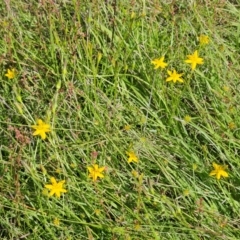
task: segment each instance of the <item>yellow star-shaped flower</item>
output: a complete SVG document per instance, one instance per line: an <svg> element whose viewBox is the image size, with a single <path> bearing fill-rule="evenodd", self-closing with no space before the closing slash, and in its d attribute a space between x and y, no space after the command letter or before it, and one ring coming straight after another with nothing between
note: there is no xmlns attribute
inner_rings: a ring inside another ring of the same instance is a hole
<svg viewBox="0 0 240 240"><path fill-rule="evenodd" d="M37 120L37 125L32 125L31 127L37 131L33 132L33 136L38 135L40 135L43 140L46 138L46 132L50 132L51 131L50 126L50 125L45 123L40 119Z"/></svg>
<svg viewBox="0 0 240 240"><path fill-rule="evenodd" d="M58 183L54 177L51 177L50 180L52 184L51 185L49 184L45 185L45 188L49 189L50 190L51 190L49 194L49 196L53 196L54 194L58 197L60 197L61 193L65 193L68 191L63 188L63 184L65 183L65 180L63 180L59 182Z"/></svg>
<svg viewBox="0 0 240 240"><path fill-rule="evenodd" d="M201 58L198 56L198 52L197 50L191 55L186 56L188 57L187 61L186 59L185 62L191 64L192 71L193 70L196 68L197 64L203 64L203 58Z"/></svg>
<svg viewBox="0 0 240 240"><path fill-rule="evenodd" d="M228 177L228 173L224 170L228 168L227 167L226 165L219 165L215 163L211 164L213 165L214 170L211 171L209 175L209 176L213 176L216 175L216 177L218 180L222 177L220 176L224 177Z"/></svg>
<svg viewBox="0 0 240 240"><path fill-rule="evenodd" d="M162 58L152 60L151 63L155 65L154 69L156 69L160 67L164 69L168 64L164 62L164 57L160 57Z"/></svg>
<svg viewBox="0 0 240 240"><path fill-rule="evenodd" d="M7 77L9 78L7 79L13 79L16 75L16 71L13 67L13 69L8 69L6 74L4 75Z"/></svg>
<svg viewBox="0 0 240 240"><path fill-rule="evenodd" d="M90 177L94 180L92 181L96 181L98 177L100 178L104 178L104 175L102 173L105 169L105 167L101 167L99 168L98 164L95 164L91 167L87 167L87 168L89 172L89 177Z"/></svg>
<svg viewBox="0 0 240 240"><path fill-rule="evenodd" d="M138 162L138 158L134 152L134 151L131 150L131 151L126 152L126 153L128 156L128 163L134 162Z"/></svg>
<svg viewBox="0 0 240 240"><path fill-rule="evenodd" d="M169 76L166 80L167 82L169 81L173 81L175 83L178 81L182 83L183 82L184 82L182 78L180 77L184 74L179 74L175 71L177 70L169 71L169 70L167 71Z"/></svg>

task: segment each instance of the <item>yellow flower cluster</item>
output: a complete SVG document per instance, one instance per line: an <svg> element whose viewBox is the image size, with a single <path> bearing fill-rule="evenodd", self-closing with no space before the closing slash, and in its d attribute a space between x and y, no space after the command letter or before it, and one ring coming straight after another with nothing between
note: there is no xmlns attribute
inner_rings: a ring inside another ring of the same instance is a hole
<svg viewBox="0 0 240 240"><path fill-rule="evenodd" d="M53 196L60 197L62 193L66 193L68 191L64 188L65 180L58 181L52 176L50 179L51 184L46 184L45 189L48 196ZM45 122L41 119L37 119L36 124L31 126L34 129L33 136L39 135L43 141L47 138L47 133L50 133L52 131L51 127L49 123ZM104 178L104 171L106 170L106 166L101 167L95 163L91 165L93 166L88 166L87 169L89 173L88 176L90 178L95 182L100 178L100 179ZM194 70L196 69L197 65L203 65L203 58L200 58L197 50L191 55L187 55L187 58L184 63L191 64L191 69ZM214 170L210 172L209 176L215 176L218 180L222 177L228 177L228 173L224 170L228 167L224 165L223 166L213 163ZM172 70L167 70L167 74L169 75L166 79L167 82L172 81L175 83L178 82L183 83L184 81L182 78L183 73L179 73L174 69ZM164 62L164 56L153 60L150 62L154 65L154 69L162 68L163 69L167 67L168 63ZM127 163L138 163L139 159L137 155L134 150L130 149L129 151L126 151L127 159ZM5 75L8 79L14 79L16 76L16 71L13 67L12 69L8 69ZM202 35L199 38L200 45L208 44L210 39L206 36ZM136 177L142 176L144 175L139 175L138 171L133 170L132 175ZM60 222L58 218L54 218L54 225L59 226ZM187 115L184 119L185 122L188 123L191 121L191 117ZM127 124L124 128L125 131L129 131L131 128L131 126ZM61 172L60 170L57 172Z"/></svg>
<svg viewBox="0 0 240 240"><path fill-rule="evenodd" d="M51 176L50 180L52 184L48 184L44 186L46 189L50 190L49 196L51 196L55 195L60 198L61 193L66 193L67 191L63 188L63 184L66 182L64 180L59 182L57 182L55 178ZM34 136L39 135L44 141L47 137L46 133L51 132L51 128L49 124L44 122L42 119L37 119L37 123L38 124L30 126L35 130L33 133ZM104 178L103 172L106 168L105 166L101 167L98 166L98 164L93 164L92 166L88 166L87 168L89 172L89 177L90 179L91 177L94 182L99 178ZM138 163L138 158L134 151L132 150L131 150L126 152L128 156L128 163L134 162Z"/></svg>
<svg viewBox="0 0 240 240"><path fill-rule="evenodd" d="M197 65L201 65L204 63L203 58L199 57L198 53L198 49L191 55L187 55L187 59L184 62L188 64L191 64L191 69L194 70L196 69ZM219 165L215 163L213 163L213 168L215 169L211 171L209 175L211 176L215 176L218 180L222 177L228 177L228 173L226 172L227 166L225 165ZM184 73L179 73L174 69L173 71L167 70L167 72L169 76L166 80L167 82L172 81L175 83L178 81L178 82L182 83L185 81L181 78L183 74ZM164 56L161 57L153 60L150 62L155 65L154 69L162 68L163 69L168 66L168 63L164 62ZM208 36L204 35L200 35L198 39L200 44L200 45L204 45L208 44L210 40ZM184 123L186 124L190 122L191 122L192 118L188 115L187 114L184 118ZM129 153L129 162L134 160L135 159L133 154L127 152L128 155ZM234 123L229 123L229 128L231 129L235 128L235 127Z"/></svg>
<svg viewBox="0 0 240 240"><path fill-rule="evenodd" d="M195 70L198 63L199 64L203 64L203 58L200 58L198 55L198 51L196 50L192 55L188 55L187 57L188 59L184 62L191 64L192 71L193 70ZM181 83L182 83L185 81L180 77L184 74L182 73L177 73L175 69L172 71L168 70L167 72L169 76L166 80L167 82L172 81L175 83L178 81ZM155 65L155 69L160 68L158 67L165 68L168 64L164 62L164 57L162 57L158 59L154 59L151 63Z"/></svg>
<svg viewBox="0 0 240 240"><path fill-rule="evenodd" d="M187 59L183 62L190 64L191 64L191 69L194 70L196 69L197 65L201 65L204 63L203 58L199 57L198 52L198 50L197 50L191 55L187 55ZM184 73L178 73L175 69L171 70L173 71L167 70L167 72L169 76L166 80L167 82L172 81L175 83L178 81L178 82L182 83L185 81L181 78L183 74ZM152 60L151 63L155 66L154 69L162 68L163 69L169 65L165 62L164 61L164 56ZM208 36L202 35L200 35L199 39L200 45L208 44L209 43L209 39Z"/></svg>
<svg viewBox="0 0 240 240"><path fill-rule="evenodd" d="M60 197L61 193L65 193L68 191L62 187L65 182L65 180L58 182L56 180L53 176L50 180L52 184L49 184L45 185L45 188L49 190L50 190L49 196L53 196L54 194L58 197ZM228 173L224 170L228 169L226 165L219 165L215 163L213 163L213 168L215 169L211 171L209 175L212 176L217 176L215 177L219 180L222 177L228 177ZM104 178L104 176L102 173L105 169L105 167L101 167L99 168L98 164L94 164L92 167L88 167L89 175L93 180L94 181L96 181L98 177L100 178ZM128 162L135 161L137 162L139 160L133 152L128 152L129 158ZM139 174L134 170L133 169L132 173L135 177L136 176Z"/></svg>

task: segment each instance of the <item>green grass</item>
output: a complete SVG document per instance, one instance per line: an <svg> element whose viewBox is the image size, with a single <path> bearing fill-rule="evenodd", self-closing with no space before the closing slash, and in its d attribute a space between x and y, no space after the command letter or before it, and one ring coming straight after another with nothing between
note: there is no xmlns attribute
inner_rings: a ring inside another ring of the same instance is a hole
<svg viewBox="0 0 240 240"><path fill-rule="evenodd" d="M117 1L116 9L113 1L24 1L12 0L0 2L0 133L0 239L57 239L61 240L80 239L121 239L125 240L152 239L226 239L240 239L239 222L240 192L239 167L240 137L239 128L240 124L239 111L240 40L239 1L143 1ZM68 191L59 198L45 196L43 187L50 182L50 177L55 177L57 181L66 180L64 186ZM52 129L45 140L33 135L32 127L39 117L50 124ZM228 165L229 177L218 180L209 176L213 163ZM88 176L88 167L95 163L105 167L104 178L94 182ZM199 54L205 61L193 71L184 59L198 49ZM168 76L166 69L183 73L184 84L165 81ZM151 60L164 56L168 68L154 70ZM133 148L139 159L138 163L129 163L126 152ZM202 34L207 35L211 40L208 45L200 46L197 37ZM10 68L15 68L19 74L13 79L8 79L5 75ZM192 120L186 124L183 118L188 114ZM131 129L124 130L129 124Z"/></svg>

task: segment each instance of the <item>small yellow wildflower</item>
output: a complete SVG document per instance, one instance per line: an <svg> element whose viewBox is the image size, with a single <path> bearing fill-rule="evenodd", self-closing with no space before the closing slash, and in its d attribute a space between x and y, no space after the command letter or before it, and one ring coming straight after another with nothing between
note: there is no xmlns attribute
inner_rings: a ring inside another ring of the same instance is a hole
<svg viewBox="0 0 240 240"><path fill-rule="evenodd" d="M13 67L13 69L8 69L6 74L4 75L7 77L9 78L7 79L13 79L16 75L16 71Z"/></svg>
<svg viewBox="0 0 240 240"><path fill-rule="evenodd" d="M191 55L186 56L188 57L188 59L184 61L187 63L190 63L191 65L192 70L194 70L196 68L197 64L203 64L203 58L201 58L198 56L198 52L197 50Z"/></svg>
<svg viewBox="0 0 240 240"><path fill-rule="evenodd" d="M53 223L55 226L59 226L60 225L60 221L59 218L55 217L57 218L54 218Z"/></svg>
<svg viewBox="0 0 240 240"><path fill-rule="evenodd" d="M125 131L129 131L131 129L131 125L125 125L124 128Z"/></svg>
<svg viewBox="0 0 240 240"><path fill-rule="evenodd" d="M141 125L146 124L147 120L146 116L142 116L139 122Z"/></svg>
<svg viewBox="0 0 240 240"><path fill-rule="evenodd" d="M134 225L134 229L137 231L140 231L141 229L141 225L138 223Z"/></svg>
<svg viewBox="0 0 240 240"><path fill-rule="evenodd" d="M160 57L162 58L152 60L151 63L155 65L154 69L156 69L160 67L160 68L164 69L168 64L164 62L164 57Z"/></svg>
<svg viewBox="0 0 240 240"><path fill-rule="evenodd" d="M138 162L138 158L134 152L134 151L131 150L131 151L125 153L128 155L128 163L134 162Z"/></svg>
<svg viewBox="0 0 240 240"><path fill-rule="evenodd" d="M95 120L92 122L96 125L99 125L99 121Z"/></svg>
<svg viewBox="0 0 240 240"><path fill-rule="evenodd" d="M141 143L145 143L147 141L146 137L140 137L140 139L139 139Z"/></svg>
<svg viewBox="0 0 240 240"><path fill-rule="evenodd" d="M190 123L192 119L189 115L186 115L184 118L184 120L185 124Z"/></svg>
<svg viewBox="0 0 240 240"><path fill-rule="evenodd" d="M223 91L226 92L230 92L230 87L225 85L223 87Z"/></svg>
<svg viewBox="0 0 240 240"><path fill-rule="evenodd" d="M227 219L220 219L221 222L219 222L219 226L222 228L226 227L227 223Z"/></svg>
<svg viewBox="0 0 240 240"><path fill-rule="evenodd" d="M200 45L205 45L209 44L210 39L209 38L208 36L204 35L200 35L198 39L200 43Z"/></svg>
<svg viewBox="0 0 240 240"><path fill-rule="evenodd" d="M190 193L189 189L185 189L183 192L183 194L184 196L188 196Z"/></svg>
<svg viewBox="0 0 240 240"><path fill-rule="evenodd" d="M72 168L77 168L77 164L73 163L71 163L70 166Z"/></svg>
<svg viewBox="0 0 240 240"><path fill-rule="evenodd" d="M165 159L163 161L164 165L168 166L167 165L169 164L169 160Z"/></svg>
<svg viewBox="0 0 240 240"><path fill-rule="evenodd" d="M235 113L236 111L235 107L233 106L231 106L228 108L230 113Z"/></svg>
<svg viewBox="0 0 240 240"><path fill-rule="evenodd" d="M101 210L99 209L95 209L94 212L98 217L101 213Z"/></svg>
<svg viewBox="0 0 240 240"><path fill-rule="evenodd" d="M182 78L180 77L184 74L179 74L175 71L177 70L169 71L169 70L167 71L169 76L166 80L167 82L169 81L173 81L175 83L178 81L182 83L183 82L184 82Z"/></svg>
<svg viewBox="0 0 240 240"><path fill-rule="evenodd" d="M133 171L131 172L134 178L138 178L139 177L139 173L135 170L131 170Z"/></svg>
<svg viewBox="0 0 240 240"><path fill-rule="evenodd" d="M218 180L222 177L220 176L224 177L228 177L228 173L224 170L228 168L227 167L226 165L219 165L215 163L211 164L213 165L214 170L211 171L209 175L209 176L213 176L216 175L216 177Z"/></svg>
<svg viewBox="0 0 240 240"><path fill-rule="evenodd" d="M51 190L49 194L49 196L53 196L54 194L58 197L60 197L61 193L65 193L68 191L64 189L63 190L63 185L65 182L65 180L63 180L57 183L56 179L53 177L51 177L50 180L52 184L52 185L49 184L45 185L45 188L49 189L50 190Z"/></svg>
<svg viewBox="0 0 240 240"><path fill-rule="evenodd" d="M130 18L132 19L136 17L136 13L135 12L131 12L131 14Z"/></svg>
<svg viewBox="0 0 240 240"><path fill-rule="evenodd" d="M89 177L90 177L94 180L92 181L96 181L98 177L100 178L104 178L104 175L102 173L105 169L105 167L101 167L99 168L98 164L95 164L91 167L87 167L87 168L89 172Z"/></svg>
<svg viewBox="0 0 240 240"><path fill-rule="evenodd" d="M31 127L36 130L33 134L33 136L38 135L40 135L43 140L46 138L46 132L50 132L51 131L50 129L50 125L45 123L40 119L37 120L37 125L32 125Z"/></svg>
<svg viewBox="0 0 240 240"><path fill-rule="evenodd" d="M230 122L228 125L229 129L233 130L234 128L235 130L236 126L234 122Z"/></svg>
<svg viewBox="0 0 240 240"><path fill-rule="evenodd" d="M226 50L225 49L224 45L220 45L218 48L218 50L222 52L222 51Z"/></svg>
<svg viewBox="0 0 240 240"><path fill-rule="evenodd" d="M63 171L62 170L61 168L58 168L54 171L57 171L55 172L59 174Z"/></svg>

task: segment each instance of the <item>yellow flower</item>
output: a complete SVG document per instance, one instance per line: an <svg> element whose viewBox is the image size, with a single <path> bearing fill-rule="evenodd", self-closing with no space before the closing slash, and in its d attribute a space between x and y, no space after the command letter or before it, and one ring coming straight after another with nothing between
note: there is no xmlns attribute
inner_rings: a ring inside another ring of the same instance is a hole
<svg viewBox="0 0 240 240"><path fill-rule="evenodd" d="M55 217L57 218L54 218L53 223L55 226L59 226L60 225L60 221L59 218Z"/></svg>
<svg viewBox="0 0 240 240"><path fill-rule="evenodd" d="M71 162L70 167L75 168L77 167L77 164L73 163L72 164Z"/></svg>
<svg viewBox="0 0 240 240"><path fill-rule="evenodd" d="M163 162L166 166L170 163L169 162L167 159L164 159Z"/></svg>
<svg viewBox="0 0 240 240"><path fill-rule="evenodd" d="M98 217L101 213L101 210L99 209L95 209L94 212Z"/></svg>
<svg viewBox="0 0 240 240"><path fill-rule="evenodd" d="M230 92L230 87L225 85L223 87L223 91L226 92Z"/></svg>
<svg viewBox="0 0 240 240"><path fill-rule="evenodd" d="M49 184L45 185L45 188L49 189L50 190L51 190L49 194L49 196L53 196L54 194L58 197L60 197L61 192L62 193L66 193L67 192L64 188L63 190L63 185L65 182L65 180L63 180L57 183L55 178L53 177L51 177L50 180L52 184L52 185Z"/></svg>
<svg viewBox="0 0 240 240"><path fill-rule="evenodd" d="M192 119L189 115L186 115L184 118L184 120L185 124L190 123Z"/></svg>
<svg viewBox="0 0 240 240"><path fill-rule="evenodd" d="M137 223L137 224L134 225L134 229L137 231L140 231L141 229L141 225Z"/></svg>
<svg viewBox="0 0 240 240"><path fill-rule="evenodd" d="M201 58L198 56L198 52L197 50L191 55L186 56L188 57L188 59L184 61L187 63L190 63L191 65L192 70L194 70L196 68L197 64L203 64L203 58Z"/></svg>
<svg viewBox="0 0 240 240"><path fill-rule="evenodd" d="M234 128L235 130L236 126L234 122L230 122L228 125L229 129L233 130Z"/></svg>
<svg viewBox="0 0 240 240"><path fill-rule="evenodd" d="M198 39L200 43L200 45L204 45L209 44L210 39L209 38L208 36L204 35L200 35Z"/></svg>
<svg viewBox="0 0 240 240"><path fill-rule="evenodd" d="M183 82L184 82L182 78L180 77L184 74L179 74L175 71L177 70L173 70L173 72L168 70L168 72L167 70L169 77L165 80L168 82L169 81L173 81L175 83L178 81L182 83Z"/></svg>
<svg viewBox="0 0 240 240"><path fill-rule="evenodd" d="M152 60L151 63L155 65L154 69L156 69L160 67L164 69L168 64L164 62L164 57L160 57L162 58Z"/></svg>
<svg viewBox="0 0 240 240"><path fill-rule="evenodd" d="M59 174L63 171L62 170L61 168L58 168L54 171L57 171L55 172Z"/></svg>
<svg viewBox="0 0 240 240"><path fill-rule="evenodd" d="M140 137L140 139L139 139L141 143L145 143L147 141L146 137Z"/></svg>
<svg viewBox="0 0 240 240"><path fill-rule="evenodd" d="M50 132L51 131L50 129L50 125L45 123L40 119L37 120L37 125L32 125L31 127L36 130L33 134L33 136L38 135L40 135L43 140L46 138L46 132Z"/></svg>
<svg viewBox="0 0 240 240"><path fill-rule="evenodd" d="M144 116L142 116L139 122L141 125L146 124L147 120L148 119Z"/></svg>
<svg viewBox="0 0 240 240"><path fill-rule="evenodd" d="M129 131L131 129L131 125L125 125L124 128L125 131Z"/></svg>
<svg viewBox="0 0 240 240"><path fill-rule="evenodd" d="M138 158L134 152L134 151L131 150L131 151L125 153L128 155L128 163L134 162L138 162Z"/></svg>
<svg viewBox="0 0 240 240"><path fill-rule="evenodd" d="M89 177L90 177L94 180L92 181L96 181L98 177L100 178L104 178L104 175L102 173L105 169L105 167L101 167L99 168L98 164L95 164L91 167L87 167L87 168L89 172Z"/></svg>
<svg viewBox="0 0 240 240"><path fill-rule="evenodd" d="M222 177L220 176L224 177L228 177L228 173L224 170L228 167L225 165L219 165L215 163L211 164L213 165L214 170L211 171L209 175L209 176L213 176L216 175L216 177L218 180Z"/></svg>
<svg viewBox="0 0 240 240"><path fill-rule="evenodd" d="M235 113L236 110L235 107L231 106L228 108L230 113Z"/></svg>
<svg viewBox="0 0 240 240"><path fill-rule="evenodd" d="M132 19L136 17L136 13L134 12L132 12L130 18Z"/></svg>
<svg viewBox="0 0 240 240"><path fill-rule="evenodd" d="M6 74L4 75L7 77L9 78L7 79L13 79L16 75L16 71L13 67L13 69L8 69Z"/></svg>
<svg viewBox="0 0 240 240"><path fill-rule="evenodd" d="M132 170L132 172L131 172L134 178L138 178L139 174L136 170Z"/></svg>
<svg viewBox="0 0 240 240"><path fill-rule="evenodd" d="M183 192L183 194L184 196L188 196L190 193L189 189L185 189Z"/></svg>

